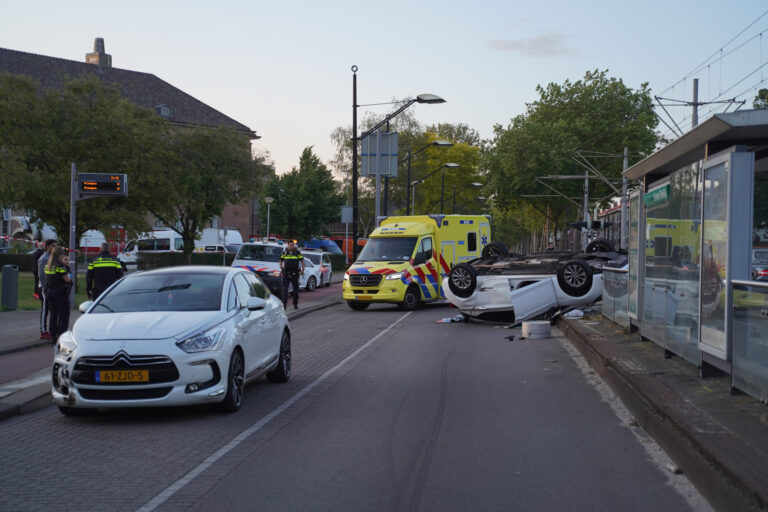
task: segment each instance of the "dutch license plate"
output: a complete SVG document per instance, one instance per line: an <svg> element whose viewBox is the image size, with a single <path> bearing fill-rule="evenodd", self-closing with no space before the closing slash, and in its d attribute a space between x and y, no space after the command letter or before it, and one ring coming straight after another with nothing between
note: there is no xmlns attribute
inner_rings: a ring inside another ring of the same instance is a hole
<svg viewBox="0 0 768 512"><path fill-rule="evenodd" d="M114 383L137 382L149 382L149 370L114 370L112 371L96 371L96 382L103 383Z"/></svg>
<svg viewBox="0 0 768 512"><path fill-rule="evenodd" d="M355 298L360 301L369 301L373 299L373 297L369 295L357 295Z"/></svg>

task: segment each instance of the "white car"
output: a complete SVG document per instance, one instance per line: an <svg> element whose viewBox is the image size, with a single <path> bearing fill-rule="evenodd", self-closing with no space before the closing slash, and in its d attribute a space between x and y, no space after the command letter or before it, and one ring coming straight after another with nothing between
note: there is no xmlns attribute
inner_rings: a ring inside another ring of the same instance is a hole
<svg viewBox="0 0 768 512"><path fill-rule="evenodd" d="M623 257L614 252L594 252L578 255L570 253L546 253L524 257L491 256L456 265L443 280L443 289L447 300L466 317L516 324L541 316L551 319L567 307L590 305L602 296L602 264Z"/></svg>
<svg viewBox="0 0 768 512"><path fill-rule="evenodd" d="M240 268L251 271L260 277L274 294L281 296L282 292L282 280L280 266L280 257L285 247L282 243L270 242L253 242L243 244L239 249L232 263L232 267ZM299 288L308 291L313 291L321 281L321 268L312 266L305 258L305 273L299 277Z"/></svg>
<svg viewBox="0 0 768 512"><path fill-rule="evenodd" d="M318 286L330 286L333 271L330 257L330 253L319 251L315 251L310 249L306 249L302 251L305 260L305 264L312 263L314 267L319 267L319 275Z"/></svg>
<svg viewBox="0 0 768 512"><path fill-rule="evenodd" d="M72 415L101 408L171 406L210 403L232 413L240 408L247 380L265 375L270 382L286 382L291 376L291 341L289 325L281 301L273 295L255 274L240 268L193 266L165 268L128 275L113 285L96 300L81 304L80 309L84 314L58 339L53 366L53 400L64 415Z"/></svg>

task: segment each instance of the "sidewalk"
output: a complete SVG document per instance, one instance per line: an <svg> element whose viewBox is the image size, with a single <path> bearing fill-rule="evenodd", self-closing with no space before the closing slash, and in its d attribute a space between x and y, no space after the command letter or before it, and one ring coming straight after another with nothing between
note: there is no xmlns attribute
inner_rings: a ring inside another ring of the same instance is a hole
<svg viewBox="0 0 768 512"><path fill-rule="evenodd" d="M50 370L46 369L28 377L11 382L0 384L0 420L26 413L52 405ZM0 357L7 354L40 346L50 346L50 340L39 340L39 311L13 311L0 313ZM340 293L300 304L300 309L294 310L290 305L286 313L290 321L313 312L341 303ZM80 313L73 310L70 320L70 326L79 317Z"/></svg>
<svg viewBox="0 0 768 512"><path fill-rule="evenodd" d="M637 424L652 436L716 510L768 510L768 408L757 400L742 394L731 394L730 376L701 379L697 368L676 356L665 360L663 348L651 342L642 342L638 333L626 334L623 328L600 316L601 320L558 320L558 326L578 349L593 369L612 388L632 414Z"/></svg>

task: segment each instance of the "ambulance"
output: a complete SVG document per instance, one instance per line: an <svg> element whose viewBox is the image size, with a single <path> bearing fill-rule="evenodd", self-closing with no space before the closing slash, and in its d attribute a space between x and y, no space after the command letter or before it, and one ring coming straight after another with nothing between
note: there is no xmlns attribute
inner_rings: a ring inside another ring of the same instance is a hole
<svg viewBox="0 0 768 512"><path fill-rule="evenodd" d="M432 215L419 216L395 216L382 218L379 227L373 231L358 257L345 274L343 280L343 298L352 310L363 311L372 303L393 303L405 310L414 310L423 303L445 298L442 288L443 277L449 273L453 265L481 257L483 250L490 242L490 216L484 215Z"/></svg>

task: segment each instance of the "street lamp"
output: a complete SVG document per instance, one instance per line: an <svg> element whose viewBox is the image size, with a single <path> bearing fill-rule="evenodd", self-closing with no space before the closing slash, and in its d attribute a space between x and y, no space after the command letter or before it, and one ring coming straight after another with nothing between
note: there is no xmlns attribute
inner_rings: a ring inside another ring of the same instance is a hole
<svg viewBox="0 0 768 512"><path fill-rule="evenodd" d="M433 104L444 103L445 99L433 94L421 94L409 100L399 108L389 115L381 122L358 137L357 136L357 75L358 67L354 65L350 68L353 73L353 96L352 151L352 175L353 215L353 259L356 259L358 248L357 244L358 238L358 188L357 184L358 178L358 141L363 139L387 123L393 118L415 103Z"/></svg>
<svg viewBox="0 0 768 512"><path fill-rule="evenodd" d="M459 191L463 190L471 186L472 187L481 187L484 185L481 183L477 182L473 182L466 185L463 187L459 188ZM457 190L455 186L453 188L453 196L452 213L456 214L456 192Z"/></svg>
<svg viewBox="0 0 768 512"><path fill-rule="evenodd" d="M415 211L415 185L423 183L427 179L438 171L442 170L447 167L448 168L455 168L460 167L459 164L453 163L446 163L435 169L419 180L414 180L411 184L412 189L413 197L412 203L414 204L414 213ZM442 212L442 190L441 192L441 214ZM444 180L444 173L443 178Z"/></svg>
<svg viewBox="0 0 768 512"><path fill-rule="evenodd" d="M270 206L273 201L274 201L274 197L266 196L263 200L267 203L268 209L267 221L266 236L267 240L269 240L270 226Z"/></svg>
<svg viewBox="0 0 768 512"><path fill-rule="evenodd" d="M449 147L453 146L453 143L445 140L435 140L413 152L410 147L408 151L408 156L399 162L398 165L406 161L408 162L407 171L406 215L410 215L411 197L411 161L413 156L426 149L433 146L442 147Z"/></svg>
<svg viewBox="0 0 768 512"><path fill-rule="evenodd" d="M441 187L441 198L440 213L442 214L444 211L444 192L445 172L445 168L458 168L460 165L453 163L448 163L443 166L442 170Z"/></svg>

